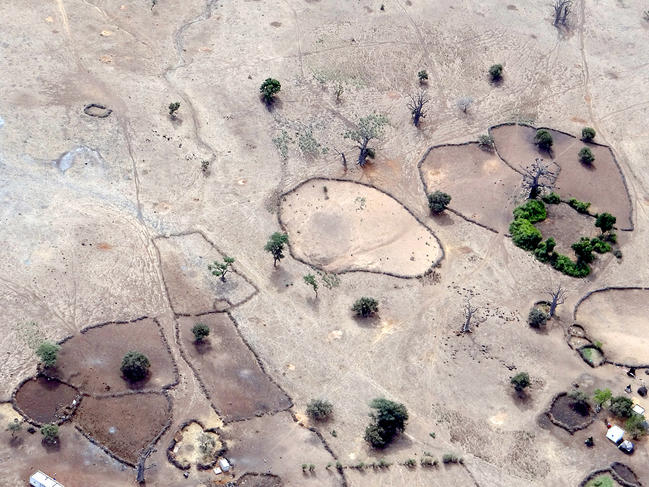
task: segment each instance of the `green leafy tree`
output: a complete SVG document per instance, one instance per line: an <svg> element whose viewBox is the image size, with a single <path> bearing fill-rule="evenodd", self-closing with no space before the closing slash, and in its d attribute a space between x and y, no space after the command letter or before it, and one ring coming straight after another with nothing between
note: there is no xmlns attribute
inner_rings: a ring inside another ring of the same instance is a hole
<svg viewBox="0 0 649 487"><path fill-rule="evenodd" d="M493 64L489 69L489 74L491 78L492 81L496 82L501 80L502 79L503 67L501 64Z"/></svg>
<svg viewBox="0 0 649 487"><path fill-rule="evenodd" d="M329 419L333 411L333 404L327 400L321 399L312 399L308 404L306 410L306 414L312 419L319 421L323 421Z"/></svg>
<svg viewBox="0 0 649 487"><path fill-rule="evenodd" d="M143 379L147 376L150 365L149 359L143 354L137 351L129 351L123 358L120 369L123 375L129 380L135 382Z"/></svg>
<svg viewBox="0 0 649 487"><path fill-rule="evenodd" d="M603 389L596 389L594 392L593 399L596 404L601 407L606 403L612 398L612 393L610 389L607 388Z"/></svg>
<svg viewBox="0 0 649 487"><path fill-rule="evenodd" d="M418 73L418 78L421 84L422 83L426 83L429 78L429 76L426 70L420 70Z"/></svg>
<svg viewBox="0 0 649 487"><path fill-rule="evenodd" d="M360 118L356 129L347 131L343 134L344 138L352 140L357 143L357 147L359 150L358 164L363 167L366 162L368 157L373 157L374 151L367 145L373 140L382 138L386 126L389 122L387 118L383 115L377 114L371 114L367 116Z"/></svg>
<svg viewBox="0 0 649 487"><path fill-rule="evenodd" d="M513 386L517 392L522 393L531 384L530 379L528 373L524 372L520 372L512 377L510 381Z"/></svg>
<svg viewBox="0 0 649 487"><path fill-rule="evenodd" d="M609 408L610 412L616 416L621 417L627 418L631 417L632 413L633 403L631 399L625 396L617 396L613 398L612 397Z"/></svg>
<svg viewBox="0 0 649 487"><path fill-rule="evenodd" d="M180 102L173 102L172 104L171 102L168 108L169 110L169 114L172 119L175 119L176 117L176 112L179 110L180 106Z"/></svg>
<svg viewBox="0 0 649 487"><path fill-rule="evenodd" d="M404 431L409 416L406 407L402 404L391 401L384 398L376 398L370 403L370 407L374 410L369 415L371 419L370 425L366 428L365 439L373 448L383 448L389 444L398 434Z"/></svg>
<svg viewBox="0 0 649 487"><path fill-rule="evenodd" d="M535 199L528 199L526 203L515 208L513 211L514 219L523 218L527 220L531 223L541 222L547 218L547 211L543 202Z"/></svg>
<svg viewBox="0 0 649 487"><path fill-rule="evenodd" d="M605 212L597 214L596 219L595 226L600 228L602 234L612 230L616 222L616 217L609 213Z"/></svg>
<svg viewBox="0 0 649 487"><path fill-rule="evenodd" d="M316 298L317 298L318 283L317 283L315 275L311 274L306 274L308 275L303 276L304 281L307 285L311 286L315 294Z"/></svg>
<svg viewBox="0 0 649 487"><path fill-rule="evenodd" d="M637 440L641 437L647 434L647 423L644 416L636 413L634 413L625 421L625 428L628 433L632 435L633 439Z"/></svg>
<svg viewBox="0 0 649 487"><path fill-rule="evenodd" d="M378 302L376 299L369 297L361 297L353 304L352 309L357 315L364 318L370 316L378 311Z"/></svg>
<svg viewBox="0 0 649 487"><path fill-rule="evenodd" d="M428 206L432 213L437 214L442 213L448 206L452 198L450 195L441 191L436 191L429 194L428 197Z"/></svg>
<svg viewBox="0 0 649 487"><path fill-rule="evenodd" d="M195 342L201 342L210 335L210 331L209 327L203 323L196 323L192 328L192 332L195 338Z"/></svg>
<svg viewBox="0 0 649 487"><path fill-rule="evenodd" d="M568 202L569 205L577 211L577 212L586 214L591 204L590 202L585 202L578 200L575 198L571 198Z"/></svg>
<svg viewBox="0 0 649 487"><path fill-rule="evenodd" d="M596 134L596 130L590 127L585 127L582 131L582 140L586 142L590 142L595 138Z"/></svg>
<svg viewBox="0 0 649 487"><path fill-rule="evenodd" d="M40 431L43 436L43 439L46 443L51 445L57 443L59 436L59 428L56 424L51 423L45 424L41 427Z"/></svg>
<svg viewBox="0 0 649 487"><path fill-rule="evenodd" d="M215 276L219 277L224 283L226 280L225 276L230 269L235 260L234 258L228 256L224 256L224 262L215 261L211 264L208 264L208 270Z"/></svg>
<svg viewBox="0 0 649 487"><path fill-rule="evenodd" d="M271 235L264 248L265 251L269 252L273 256L274 262L274 267L276 267L278 262L284 257L283 250L284 252L284 247L288 242L288 234L276 232Z"/></svg>
<svg viewBox="0 0 649 487"><path fill-rule="evenodd" d="M542 234L532 223L525 219L520 218L514 220L510 225L509 230L514 244L526 250L533 251L542 240Z"/></svg>
<svg viewBox="0 0 649 487"><path fill-rule="evenodd" d="M11 434L11 438L14 439L17 433L21 431L22 427L22 423L18 418L14 418L14 420L9 422L7 428L7 429Z"/></svg>
<svg viewBox="0 0 649 487"><path fill-rule="evenodd" d="M36 353L40 359L43 365L48 368L53 367L56 365L60 348L59 346L50 342L42 342L36 351Z"/></svg>
<svg viewBox="0 0 649 487"><path fill-rule="evenodd" d="M594 260L593 251L593 247L590 239L586 237L581 237L579 241L572 244L571 247L574 251L576 255L579 262L589 263Z"/></svg>
<svg viewBox="0 0 649 487"><path fill-rule="evenodd" d="M553 144L553 140L552 136L548 130L543 129L539 129L536 133L534 138L534 142L539 148L539 149L547 151L550 150Z"/></svg>
<svg viewBox="0 0 649 487"><path fill-rule="evenodd" d="M528 317L528 323L531 327L535 328L539 328L545 325L549 317L546 313L539 309L534 306L530 311Z"/></svg>
<svg viewBox="0 0 649 487"><path fill-rule="evenodd" d="M277 80L272 78L268 78L263 81L260 87L260 92L264 101L268 104L273 103L275 95L280 92L281 88L281 83Z"/></svg>
<svg viewBox="0 0 649 487"><path fill-rule="evenodd" d="M590 148L586 147L583 147L579 152L578 154L580 162L590 165L595 159L595 158Z"/></svg>

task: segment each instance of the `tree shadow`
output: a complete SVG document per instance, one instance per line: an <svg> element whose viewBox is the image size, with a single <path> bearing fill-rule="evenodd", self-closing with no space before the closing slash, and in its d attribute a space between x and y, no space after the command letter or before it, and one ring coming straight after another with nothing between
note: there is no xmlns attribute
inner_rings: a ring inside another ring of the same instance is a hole
<svg viewBox="0 0 649 487"><path fill-rule="evenodd" d="M270 278L271 282L278 292L283 292L292 285L291 276L283 267L279 266L280 267L274 267Z"/></svg>
<svg viewBox="0 0 649 487"><path fill-rule="evenodd" d="M520 392L515 390L515 389L510 392L510 396L513 402L520 411L528 411L534 408L534 402L530 395L525 391Z"/></svg>
<svg viewBox="0 0 649 487"><path fill-rule="evenodd" d="M61 448L61 442L60 438L56 440L57 441L53 443L49 442L47 442L44 437L41 441L41 443L45 450L47 454L57 454L60 452Z"/></svg>
<svg viewBox="0 0 649 487"><path fill-rule="evenodd" d="M380 323L381 319L377 312L369 316L364 317L354 314L353 317L354 321L361 327L366 328L376 328Z"/></svg>
<svg viewBox="0 0 649 487"><path fill-rule="evenodd" d="M210 338L204 338L203 340L199 341L194 341L193 344L198 354L202 355L205 354L210 353L213 349L212 345L209 339Z"/></svg>
<svg viewBox="0 0 649 487"><path fill-rule="evenodd" d="M150 380L152 374L149 372L146 377L142 379L137 381L133 381L123 376L122 377L125 382L126 382L128 389L138 391L136 390L141 390L146 388L146 386Z"/></svg>
<svg viewBox="0 0 649 487"><path fill-rule="evenodd" d="M449 214L450 213L443 211L445 212L437 213L431 213L431 217L434 222L441 226L450 226L455 224L454 220L452 218Z"/></svg>

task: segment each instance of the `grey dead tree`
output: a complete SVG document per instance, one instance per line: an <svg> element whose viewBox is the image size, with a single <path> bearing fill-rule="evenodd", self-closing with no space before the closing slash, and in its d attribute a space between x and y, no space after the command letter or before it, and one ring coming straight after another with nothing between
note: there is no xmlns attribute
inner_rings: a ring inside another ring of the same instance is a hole
<svg viewBox="0 0 649 487"><path fill-rule="evenodd" d="M419 127L420 119L426 117L426 112L425 105L429 103L430 99L426 91L422 90L417 94L409 94L410 101L407 106L410 109L413 123L415 127Z"/></svg>
<svg viewBox="0 0 649 487"><path fill-rule="evenodd" d="M471 333L471 322L474 316L479 309L478 307L472 306L470 299L467 299L464 309L465 321L462 327L461 333Z"/></svg>
<svg viewBox="0 0 649 487"><path fill-rule="evenodd" d="M557 306L565 303L567 293L566 289L559 285L555 288L550 288L546 289L547 294L551 297L549 313L549 317L551 318L554 316Z"/></svg>
<svg viewBox="0 0 649 487"><path fill-rule="evenodd" d="M464 113L466 113L469 107L473 102L473 98L466 96L461 98L456 102L456 103L459 109Z"/></svg>
<svg viewBox="0 0 649 487"><path fill-rule="evenodd" d="M523 180L523 188L529 191L529 198L532 199L536 198L542 190L553 190L557 175L549 169L548 165L540 158L536 158L532 164L523 170L522 174Z"/></svg>
<svg viewBox="0 0 649 487"><path fill-rule="evenodd" d="M570 14L572 6L572 0L555 0L553 5L554 15L554 26L562 25L566 25L568 15Z"/></svg>

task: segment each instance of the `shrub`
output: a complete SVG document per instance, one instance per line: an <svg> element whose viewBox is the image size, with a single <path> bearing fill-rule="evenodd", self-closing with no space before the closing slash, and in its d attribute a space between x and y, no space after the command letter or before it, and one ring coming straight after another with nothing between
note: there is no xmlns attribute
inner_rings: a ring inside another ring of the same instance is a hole
<svg viewBox="0 0 649 487"><path fill-rule="evenodd" d="M533 251L542 239L542 233L526 219L519 218L512 222L509 227L509 232L511 233L514 244L526 250Z"/></svg>
<svg viewBox="0 0 649 487"><path fill-rule="evenodd" d="M551 261L554 268L560 272L572 277L576 277L580 278L585 277L590 273L590 268L587 264L583 262L579 262L575 263L567 256L561 254L557 254L555 259Z"/></svg>
<svg viewBox="0 0 649 487"><path fill-rule="evenodd" d="M180 102L172 102L168 107L170 117L173 118L177 117L176 116L176 112L179 110L180 106Z"/></svg>
<svg viewBox="0 0 649 487"><path fill-rule="evenodd" d="M583 147L579 152L578 154L580 162L586 164L592 164L592 163L595 159L595 158L590 148L587 147Z"/></svg>
<svg viewBox="0 0 649 487"><path fill-rule="evenodd" d="M534 143L542 150L550 150L553 144L553 140L552 136L548 130L543 129L539 129L536 133L534 139Z"/></svg>
<svg viewBox="0 0 649 487"><path fill-rule="evenodd" d="M306 414L312 419L319 421L323 421L329 419L333 411L333 404L327 400L321 399L312 399L308 404L306 410Z"/></svg>
<svg viewBox="0 0 649 487"><path fill-rule="evenodd" d="M353 304L352 309L357 315L364 318L370 316L378 311L378 302L376 299L369 297L361 297Z"/></svg>
<svg viewBox="0 0 649 487"><path fill-rule="evenodd" d="M311 274L307 274L303 276L303 278L304 282L313 289L314 292L317 299L317 297L318 283L317 283L315 275Z"/></svg>
<svg viewBox="0 0 649 487"><path fill-rule="evenodd" d="M539 328L545 325L547 322L549 315L543 311L535 307L533 307L530 311L528 315L528 323L531 327L535 328Z"/></svg>
<svg viewBox="0 0 649 487"><path fill-rule="evenodd" d="M260 92L263 98L266 103L272 103L275 95L280 92L281 88L281 83L277 80L272 78L268 78L264 80L260 86Z"/></svg>
<svg viewBox="0 0 649 487"><path fill-rule="evenodd" d="M429 77L427 71L425 70L420 70L417 75L420 82L421 83L423 83L427 81Z"/></svg>
<svg viewBox="0 0 649 487"><path fill-rule="evenodd" d="M55 366L58 358L59 346L50 342L42 342L36 351L36 353L45 367L47 368Z"/></svg>
<svg viewBox="0 0 649 487"><path fill-rule="evenodd" d="M590 142L595 138L596 134L596 130L590 127L586 127L582 129L582 140L586 142Z"/></svg>
<svg viewBox="0 0 649 487"><path fill-rule="evenodd" d="M416 460L412 458L408 458L404 463L405 466L409 468L413 468L416 467Z"/></svg>
<svg viewBox="0 0 649 487"><path fill-rule="evenodd" d="M197 323L193 326L192 331L196 342L202 342L210 333L210 329L206 324L202 323Z"/></svg>
<svg viewBox="0 0 649 487"><path fill-rule="evenodd" d="M123 375L129 380L135 382L143 379L147 376L150 363L147 357L143 354L137 351L129 351L123 358L120 369Z"/></svg>
<svg viewBox="0 0 649 487"><path fill-rule="evenodd" d="M487 134L483 135L478 136L478 145L483 149L489 150L493 150L494 144L494 140L492 136Z"/></svg>
<svg viewBox="0 0 649 487"><path fill-rule="evenodd" d="M591 204L590 202L583 202L575 198L571 198L568 202L570 206L576 210L577 212L586 214Z"/></svg>
<svg viewBox="0 0 649 487"><path fill-rule="evenodd" d="M555 192L552 192L548 194L543 196L542 195L542 199L545 203L550 204L559 204L561 201L560 195Z"/></svg>
<svg viewBox="0 0 649 487"><path fill-rule="evenodd" d="M603 239L602 240L612 243L617 243L617 235L614 233L612 232L610 233L605 234L599 238Z"/></svg>
<svg viewBox="0 0 649 487"><path fill-rule="evenodd" d="M596 227L600 228L601 232L605 233L613 229L616 222L616 217L609 213L605 212L604 213L600 213L596 215L596 219L595 224Z"/></svg>
<svg viewBox="0 0 649 487"><path fill-rule="evenodd" d="M512 377L510 381L512 385L514 385L515 390L520 393L521 392L530 385L530 379L528 373L524 372L520 372Z"/></svg>
<svg viewBox="0 0 649 487"><path fill-rule="evenodd" d="M54 444L58 441L59 433L59 428L56 424L51 423L45 424L41 427L40 431L43 436L43 440L48 444Z"/></svg>
<svg viewBox="0 0 649 487"><path fill-rule="evenodd" d="M549 237L545 242L540 242L534 252L535 257L542 262L547 262L554 259L554 249L556 246L556 242L553 237Z"/></svg>
<svg viewBox="0 0 649 487"><path fill-rule="evenodd" d="M408 419L408 413L406 407L402 404L398 403L382 398L377 398L370 403L370 407L375 410L370 413L371 422L366 429L365 435L365 439L373 448L383 448L393 440L397 435L405 430L405 426Z"/></svg>
<svg viewBox="0 0 649 487"><path fill-rule="evenodd" d="M613 252L613 254L617 259L621 259L623 255L621 250L617 249Z"/></svg>
<svg viewBox="0 0 649 487"><path fill-rule="evenodd" d="M530 223L534 223L547 219L547 211L543 202L536 200L527 200L526 203L517 207L513 210L513 214L516 219L521 218L528 220Z"/></svg>
<svg viewBox="0 0 649 487"><path fill-rule="evenodd" d="M632 414L633 403L631 399L625 396L617 396L611 399L609 410L613 415L620 417L629 418Z"/></svg>
<svg viewBox="0 0 649 487"><path fill-rule="evenodd" d="M430 456L423 456L420 460L420 465L423 467L434 467L438 465L438 460Z"/></svg>
<svg viewBox="0 0 649 487"><path fill-rule="evenodd" d="M436 191L428 195L428 205L431 211L435 214L440 213L446 209L452 199L451 196L446 193L440 191Z"/></svg>
<svg viewBox="0 0 649 487"><path fill-rule="evenodd" d="M589 238L585 237L581 237L579 241L572 244L571 247L574 251L577 257L578 262L582 262L589 263L593 261L594 257L592 253L593 247Z"/></svg>
<svg viewBox="0 0 649 487"><path fill-rule="evenodd" d="M647 434L646 420L644 416L636 413L632 413L625 423L625 428L628 433L636 440L643 436Z"/></svg>
<svg viewBox="0 0 649 487"><path fill-rule="evenodd" d="M610 244L596 237L592 239L591 240L591 244L594 251L601 254L608 252L612 250L612 248Z"/></svg>
<svg viewBox="0 0 649 487"><path fill-rule="evenodd" d="M453 453L445 453L442 458L442 462L445 464L458 463L462 464L463 463L463 459L455 454Z"/></svg>
<svg viewBox="0 0 649 487"><path fill-rule="evenodd" d="M489 74L491 78L492 81L498 81L502 79L503 66L500 64L493 64L489 69Z"/></svg>
<svg viewBox="0 0 649 487"><path fill-rule="evenodd" d="M18 418L14 418L13 421L8 422L7 430L10 431L12 440L15 436L22 428L22 423Z"/></svg>

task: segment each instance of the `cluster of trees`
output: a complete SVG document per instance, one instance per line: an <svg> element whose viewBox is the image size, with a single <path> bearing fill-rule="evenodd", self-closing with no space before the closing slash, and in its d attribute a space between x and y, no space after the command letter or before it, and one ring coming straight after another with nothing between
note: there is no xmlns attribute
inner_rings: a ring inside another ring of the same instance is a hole
<svg viewBox="0 0 649 487"><path fill-rule="evenodd" d="M608 403L608 409L610 413L620 418L625 419L625 429L636 439L640 438L648 433L644 416L638 414L633 411L633 402L629 397L621 395L613 397L612 393L609 388L595 390L593 396L593 400L598 407L605 407Z"/></svg>

